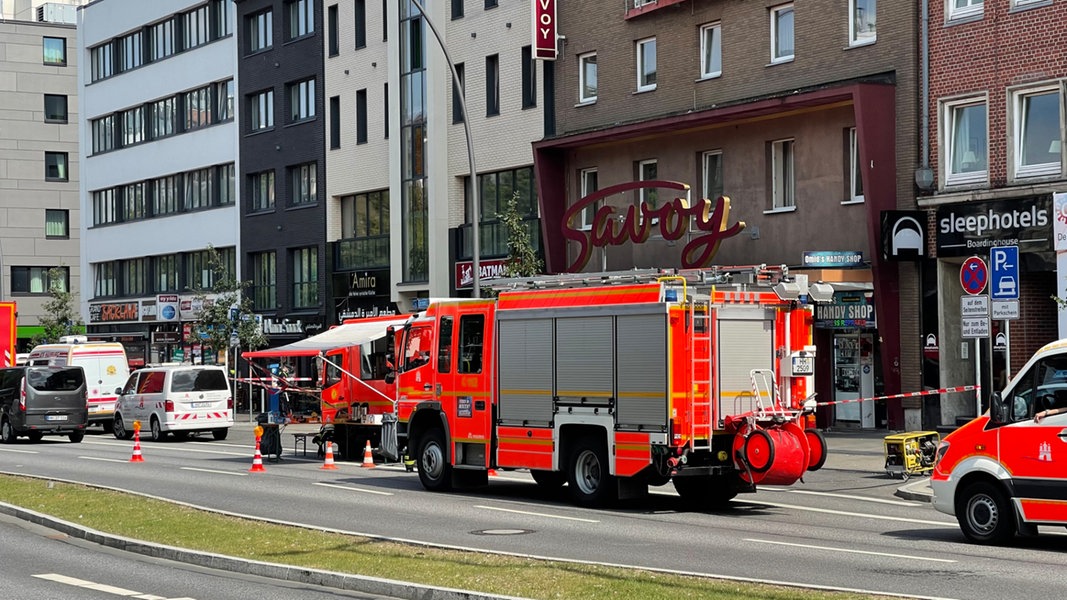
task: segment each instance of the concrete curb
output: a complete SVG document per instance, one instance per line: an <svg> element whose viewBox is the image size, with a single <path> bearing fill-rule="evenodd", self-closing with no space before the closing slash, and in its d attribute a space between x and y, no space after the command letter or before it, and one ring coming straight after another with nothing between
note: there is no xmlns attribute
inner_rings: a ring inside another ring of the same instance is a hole
<svg viewBox="0 0 1067 600"><path fill-rule="evenodd" d="M6 503L0 501L0 513L58 531L68 536L104 546L145 556L186 563L198 566L286 581L411 600L524 600L518 597L486 594L472 591L421 585L378 578L340 573L244 559L151 543L107 534L47 515Z"/></svg>
<svg viewBox="0 0 1067 600"><path fill-rule="evenodd" d="M928 478L924 478L902 486L897 489L894 495L901 498L908 500L925 502L929 503L932 502L932 492Z"/></svg>

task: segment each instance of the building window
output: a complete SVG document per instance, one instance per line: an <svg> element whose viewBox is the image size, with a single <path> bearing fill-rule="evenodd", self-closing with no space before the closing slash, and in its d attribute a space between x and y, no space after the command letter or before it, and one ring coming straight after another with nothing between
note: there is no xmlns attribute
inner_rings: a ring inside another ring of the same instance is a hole
<svg viewBox="0 0 1067 600"><path fill-rule="evenodd" d="M338 12L338 7L336 4L328 7L327 15L328 29L328 51L330 57L339 55L339 35Z"/></svg>
<svg viewBox="0 0 1067 600"><path fill-rule="evenodd" d="M273 310L278 309L276 281L277 268L275 251L252 254L252 286L253 306L254 310L262 311L267 310Z"/></svg>
<svg viewBox="0 0 1067 600"><path fill-rule="evenodd" d="M500 115L499 74L499 55L495 54L486 57L485 61L486 73L486 115L491 116Z"/></svg>
<svg viewBox="0 0 1067 600"><path fill-rule="evenodd" d="M721 43L721 23L712 23L701 27L700 34L701 58L701 78L707 79L721 76L722 70Z"/></svg>
<svg viewBox="0 0 1067 600"><path fill-rule="evenodd" d="M774 8L770 10L771 46L771 62L775 63L792 61L794 57L794 9L792 3Z"/></svg>
<svg viewBox="0 0 1067 600"><path fill-rule="evenodd" d="M857 128L853 127L848 129L849 174L848 178L850 185L849 197L847 202L861 202L865 201L864 194L861 165L857 132Z"/></svg>
<svg viewBox="0 0 1067 600"><path fill-rule="evenodd" d="M340 148L341 132L340 96L332 96L329 101L330 138L330 148L335 149Z"/></svg>
<svg viewBox="0 0 1067 600"><path fill-rule="evenodd" d="M168 18L168 20L152 25L149 30L150 43L149 47L150 57L150 61L157 61L175 54L175 38L174 21Z"/></svg>
<svg viewBox="0 0 1067 600"><path fill-rule="evenodd" d="M367 23L366 12L366 0L355 0L354 6L355 20L355 49L365 48L367 44L366 27Z"/></svg>
<svg viewBox="0 0 1067 600"><path fill-rule="evenodd" d="M273 90L269 90L250 96L250 105L251 127L253 132L273 128L274 124L274 113Z"/></svg>
<svg viewBox="0 0 1067 600"><path fill-rule="evenodd" d="M319 303L318 296L319 283L317 250L316 246L293 250L293 308L308 308L317 307Z"/></svg>
<svg viewBox="0 0 1067 600"><path fill-rule="evenodd" d="M464 0L451 0L451 19L454 20L460 19L464 17Z"/></svg>
<svg viewBox="0 0 1067 600"><path fill-rule="evenodd" d="M541 239L536 190L532 166L482 174L478 175L479 195L480 249L482 256L507 256L509 252L507 245L508 239L508 231L501 219L513 197L517 195L516 210L532 241L536 250L540 250ZM471 225L465 225L460 255L465 258L474 255L469 233ZM466 224L472 223L473 213L469 191L465 189ZM465 188L470 188L467 179Z"/></svg>
<svg viewBox="0 0 1067 600"><path fill-rule="evenodd" d="M112 297L117 295L117 277L118 267L116 262L111 262L99 263L95 265L94 272L94 297Z"/></svg>
<svg viewBox="0 0 1067 600"><path fill-rule="evenodd" d="M316 163L305 163L305 164L294 166L289 168L290 188L290 205L300 205L313 203L317 201L316 171Z"/></svg>
<svg viewBox="0 0 1067 600"><path fill-rule="evenodd" d="M44 94L44 118L45 122L56 123L68 123L68 97L64 95Z"/></svg>
<svg viewBox="0 0 1067 600"><path fill-rule="evenodd" d="M143 65L143 40L141 32L136 32L120 38L119 43L121 51L120 58L120 71L128 71Z"/></svg>
<svg viewBox="0 0 1067 600"><path fill-rule="evenodd" d="M253 174L249 176L249 185L251 197L250 202L250 210L254 212L259 211L272 210L275 206L275 175L273 170Z"/></svg>
<svg viewBox="0 0 1067 600"><path fill-rule="evenodd" d="M578 56L579 66L579 103L592 103L597 100L598 92L597 61L597 56L595 52Z"/></svg>
<svg viewBox="0 0 1067 600"><path fill-rule="evenodd" d="M947 0L949 8L949 19L956 19L972 17L982 17L984 9L984 0Z"/></svg>
<svg viewBox="0 0 1067 600"><path fill-rule="evenodd" d="M1014 165L1016 177L1057 175L1061 172L1062 148L1059 103L1060 105L1060 92L1058 86L1015 93L1013 101L1013 116Z"/></svg>
<svg viewBox="0 0 1067 600"><path fill-rule="evenodd" d="M638 162L636 166L637 175L637 179L641 181L650 181L658 179L658 163L656 159L646 159ZM654 208L658 207L658 190L653 188L640 188L638 195L638 209L643 204L647 204L650 208Z"/></svg>
<svg viewBox="0 0 1067 600"><path fill-rule="evenodd" d="M69 177L68 168L68 153L64 152L45 152L45 177L47 181L68 181Z"/></svg>
<svg viewBox="0 0 1067 600"><path fill-rule="evenodd" d="M298 122L313 118L315 115L315 79L310 79L289 85L290 117L290 122Z"/></svg>
<svg viewBox="0 0 1067 600"><path fill-rule="evenodd" d="M184 123L184 130L188 131L200 128L211 124L212 120L212 105L209 87L205 87L184 93L184 110L185 114Z"/></svg>
<svg viewBox="0 0 1067 600"><path fill-rule="evenodd" d="M291 0L288 5L289 31L289 38L293 39L308 35L314 32L314 2L311 0Z"/></svg>
<svg viewBox="0 0 1067 600"><path fill-rule="evenodd" d="M260 51L272 47L273 43L273 27L272 10L267 10L248 17L249 41L249 53Z"/></svg>
<svg viewBox="0 0 1067 600"><path fill-rule="evenodd" d="M155 277L155 288L151 291L158 292L170 292L179 290L179 266L178 255L163 255L151 257L152 266Z"/></svg>
<svg viewBox="0 0 1067 600"><path fill-rule="evenodd" d="M145 110L143 106L139 106L120 113L120 120L122 127L122 145L125 147L134 145L145 141Z"/></svg>
<svg viewBox="0 0 1067 600"><path fill-rule="evenodd" d="M795 188L794 157L794 139L772 141L770 145L771 183L771 210L792 210L796 207Z"/></svg>
<svg viewBox="0 0 1067 600"><path fill-rule="evenodd" d="M69 290L69 269L65 267L29 267L11 266L11 292L18 294L33 294L46 295L56 291L65 292Z"/></svg>
<svg viewBox="0 0 1067 600"><path fill-rule="evenodd" d="M176 130L177 116L177 97L172 97L156 101L150 104L150 115L151 129L150 134L153 139L159 139L174 134Z"/></svg>
<svg viewBox="0 0 1067 600"><path fill-rule="evenodd" d="M338 243L336 269L356 269L389 266L389 190L380 190L341 198L341 234L343 241Z"/></svg>
<svg viewBox="0 0 1067 600"><path fill-rule="evenodd" d="M389 90L389 84L385 82L384 87L383 103L384 109L384 139L389 139L389 109L390 105Z"/></svg>
<svg viewBox="0 0 1067 600"><path fill-rule="evenodd" d="M987 169L988 136L987 123L987 107L984 99L979 100L970 99L945 104L943 121L946 125L945 144L946 185L960 185L986 182L988 176Z"/></svg>
<svg viewBox="0 0 1067 600"><path fill-rule="evenodd" d="M107 78L113 75L114 70L113 51L111 42L90 49L91 73L91 79L93 82Z"/></svg>
<svg viewBox="0 0 1067 600"><path fill-rule="evenodd" d="M214 183L210 167L184 173L183 180L184 185L183 206L185 211L198 210L212 206Z"/></svg>
<svg viewBox="0 0 1067 600"><path fill-rule="evenodd" d="M131 296L146 295L149 291L149 266L150 262L148 258L138 258L122 261L121 267L122 290L124 295Z"/></svg>
<svg viewBox="0 0 1067 600"><path fill-rule="evenodd" d="M368 142L367 93L366 89L357 90L356 97L356 144L364 144Z"/></svg>
<svg viewBox="0 0 1067 600"><path fill-rule="evenodd" d="M178 176L173 175L153 180L152 190L153 196L153 214L157 216L177 213L179 210L179 189Z"/></svg>
<svg viewBox="0 0 1067 600"><path fill-rule="evenodd" d="M454 81L452 88L452 124L459 124L464 122L463 101L465 98L465 63L457 63L455 66L456 75L458 76L458 81Z"/></svg>
<svg viewBox="0 0 1067 600"><path fill-rule="evenodd" d="M230 13L228 8L231 3L227 0L212 0L212 16L214 20L214 39L218 39L232 34L232 23L230 19Z"/></svg>
<svg viewBox="0 0 1067 600"><path fill-rule="evenodd" d="M580 197L584 198L594 192L598 191L598 170L594 168L582 169L579 174L580 182ZM587 206L582 210L580 228L582 230L591 230L596 212L601 206L603 201L599 201L594 204Z"/></svg>
<svg viewBox="0 0 1067 600"><path fill-rule="evenodd" d="M234 119L234 79L224 81L214 84L215 90L216 107L215 122L222 122Z"/></svg>
<svg viewBox="0 0 1067 600"><path fill-rule="evenodd" d="M860 45L874 42L876 38L876 10L877 0L849 0L850 22L850 45Z"/></svg>
<svg viewBox="0 0 1067 600"><path fill-rule="evenodd" d="M65 38L49 37L43 37L43 62L45 65L60 66L66 66L67 62Z"/></svg>
<svg viewBox="0 0 1067 600"><path fill-rule="evenodd" d="M183 31L184 35L183 44L183 49L191 49L207 43L209 39L210 26L208 5L204 5L183 14Z"/></svg>
<svg viewBox="0 0 1067 600"><path fill-rule="evenodd" d="M716 150L712 151L707 151L702 153L702 198L708 199L714 201L724 194L724 187L723 155L721 150Z"/></svg>
<svg viewBox="0 0 1067 600"><path fill-rule="evenodd" d="M522 108L524 109L536 107L537 103L536 97L537 89L537 61L533 59L532 52L532 46L528 45L522 47L521 51L522 73Z"/></svg>
<svg viewBox="0 0 1067 600"><path fill-rule="evenodd" d="M213 262L212 251L207 250L185 253L185 285L194 290L212 290L220 278L216 278ZM230 247L217 249L213 252L218 256L218 263L221 268L221 279L231 278L234 272L235 249Z"/></svg>
<svg viewBox="0 0 1067 600"><path fill-rule="evenodd" d="M638 92L648 91L656 89L656 73L657 69L656 38L650 38L636 42L637 88Z"/></svg>
<svg viewBox="0 0 1067 600"><path fill-rule="evenodd" d="M131 221L144 219L148 215L146 204L146 186L145 182L139 182L124 186L124 198L123 221Z"/></svg>
<svg viewBox="0 0 1067 600"><path fill-rule="evenodd" d="M69 238L69 210L59 209L45 209L45 232L46 238L57 239L65 239Z"/></svg>
<svg viewBox="0 0 1067 600"><path fill-rule="evenodd" d="M120 219L120 208L115 188L111 188L92 192L93 212L93 225L95 226L118 222Z"/></svg>
<svg viewBox="0 0 1067 600"><path fill-rule="evenodd" d="M490 9L495 8L498 6L498 0L484 0L484 7L486 10Z"/></svg>
<svg viewBox="0 0 1067 600"><path fill-rule="evenodd" d="M108 115L91 121L92 135L92 152L95 154L109 151L115 149L115 115Z"/></svg>

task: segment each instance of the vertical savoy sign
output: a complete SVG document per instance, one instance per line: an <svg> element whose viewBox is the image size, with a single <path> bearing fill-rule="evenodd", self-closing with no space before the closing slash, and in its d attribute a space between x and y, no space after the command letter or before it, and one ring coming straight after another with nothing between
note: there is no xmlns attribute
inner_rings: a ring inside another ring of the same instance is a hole
<svg viewBox="0 0 1067 600"><path fill-rule="evenodd" d="M533 37L534 59L555 60L557 56L556 0L533 0Z"/></svg>

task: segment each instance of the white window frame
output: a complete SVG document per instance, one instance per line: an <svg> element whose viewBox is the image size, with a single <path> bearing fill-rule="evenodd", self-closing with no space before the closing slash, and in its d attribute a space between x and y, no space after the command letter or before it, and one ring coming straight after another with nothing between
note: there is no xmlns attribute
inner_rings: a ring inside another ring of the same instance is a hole
<svg viewBox="0 0 1067 600"><path fill-rule="evenodd" d="M597 64L596 60L597 56L596 52L590 52L578 56L579 68L579 104L587 104L596 103L598 96L598 77L596 76L597 68ZM596 80L593 83L592 89L593 93L590 95L586 95L587 82L586 79L586 68L587 64L592 65ZM589 63L589 59L593 60Z"/></svg>
<svg viewBox="0 0 1067 600"><path fill-rule="evenodd" d="M877 0L849 0L849 46L859 46L871 44L875 42L877 38L876 20L877 12ZM860 22L859 15L861 1L865 3L865 8L874 13L873 18L865 20L874 28L874 31L868 32L863 32L859 26Z"/></svg>
<svg viewBox="0 0 1067 600"><path fill-rule="evenodd" d="M787 212L796 210L795 138L772 140L770 153L771 181L771 208L768 212Z"/></svg>
<svg viewBox="0 0 1067 600"><path fill-rule="evenodd" d="M1013 166L1015 178L1025 178L1058 175L1062 172L1063 122L1058 123L1056 130L1056 137L1049 146L1049 156L1056 159L1045 163L1039 163L1028 165L1022 164L1023 148L1026 122L1023 115L1025 98L1052 93L1057 95L1057 108L1063 103L1063 91L1059 84L1030 88L1011 91L1011 100L1012 111L1010 117L1012 121L1011 129L1012 133ZM1058 110L1056 119L1062 122L1062 115Z"/></svg>
<svg viewBox="0 0 1067 600"><path fill-rule="evenodd" d="M656 37L651 37L635 41L636 74L637 80L637 92L644 92L656 90L657 85L655 80L657 68L656 61ZM652 49L652 68L649 73L648 67L648 62L645 57L645 51L650 45ZM647 82L651 76L652 82Z"/></svg>
<svg viewBox="0 0 1067 600"><path fill-rule="evenodd" d="M984 0L946 0L947 4L947 11L948 19L952 20L973 17L977 16L980 17L984 14Z"/></svg>
<svg viewBox="0 0 1067 600"><path fill-rule="evenodd" d="M849 130L849 171L848 175L849 185L849 198L841 204L863 203L865 200L862 178L862 174L860 168L860 159L857 128L852 126Z"/></svg>
<svg viewBox="0 0 1067 600"><path fill-rule="evenodd" d="M722 73L722 40L721 21L702 25L700 32L700 79L708 79L720 77ZM709 57L709 42L711 46Z"/></svg>
<svg viewBox="0 0 1067 600"><path fill-rule="evenodd" d="M794 5L790 3L771 8L769 12L770 16L770 38L771 64L776 64L794 61L795 55L795 18ZM780 54L778 34L779 22L781 16L786 13L790 13L793 18L793 23L791 37L791 52L788 54Z"/></svg>
<svg viewBox="0 0 1067 600"><path fill-rule="evenodd" d="M1051 3L1051 0L1012 0L1011 5L1012 8L1019 8L1042 4L1047 3Z"/></svg>
<svg viewBox="0 0 1067 600"><path fill-rule="evenodd" d="M722 192L713 196L710 189L709 162L713 157L717 157L718 161L718 169L722 178L726 175L723 166L723 151L719 149L701 152L701 194L696 203L708 198L712 203L712 207L714 210L714 203L719 195L725 195L725 183L723 180L723 188ZM690 231L698 231L697 221L695 217L690 219Z"/></svg>
<svg viewBox="0 0 1067 600"><path fill-rule="evenodd" d="M637 162L637 171L639 181L649 181L658 179L658 159L646 159ZM638 209L640 210L641 205L647 203L652 208L659 208L658 195L658 190L649 188L640 188L638 198ZM656 174L651 176L648 172L650 166L656 168Z"/></svg>
<svg viewBox="0 0 1067 600"><path fill-rule="evenodd" d="M599 189L598 180L598 168L591 168L581 169L579 173L580 198L584 198ZM597 201L597 202L582 209L578 230L587 231L592 230L592 226L595 215L603 201ZM591 185L590 176L596 177L598 181Z"/></svg>
<svg viewBox="0 0 1067 600"><path fill-rule="evenodd" d="M294 83L289 86L290 95L289 99L290 103L290 107L289 122L294 123L300 122L314 118L316 115L316 100L315 96L316 92L315 79L312 78Z"/></svg>
<svg viewBox="0 0 1067 600"><path fill-rule="evenodd" d="M251 122L251 130L253 132L271 129L274 127L274 113L273 90L267 90L253 95L251 99L252 104L250 108Z"/></svg>
<svg viewBox="0 0 1067 600"><path fill-rule="evenodd" d="M989 125L988 102L986 96L978 96L944 102L942 106L942 142L940 146L943 150L943 164L945 186L967 185L984 183L988 181ZM984 152L986 169L981 171L954 173L952 167L956 150L953 142L955 135L955 116L958 111L980 105L986 107L986 117L985 130L986 148L970 150L976 154L975 159L980 158L976 155Z"/></svg>

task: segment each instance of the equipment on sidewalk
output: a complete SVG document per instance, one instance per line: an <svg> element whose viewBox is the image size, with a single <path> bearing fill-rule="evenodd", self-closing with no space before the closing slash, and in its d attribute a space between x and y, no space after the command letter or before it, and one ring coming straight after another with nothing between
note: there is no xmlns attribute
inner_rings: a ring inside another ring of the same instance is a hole
<svg viewBox="0 0 1067 600"><path fill-rule="evenodd" d="M900 477L905 480L914 475L928 475L933 468L940 439L938 432L928 431L920 431L894 434L884 437L885 455L885 471L891 477Z"/></svg>

